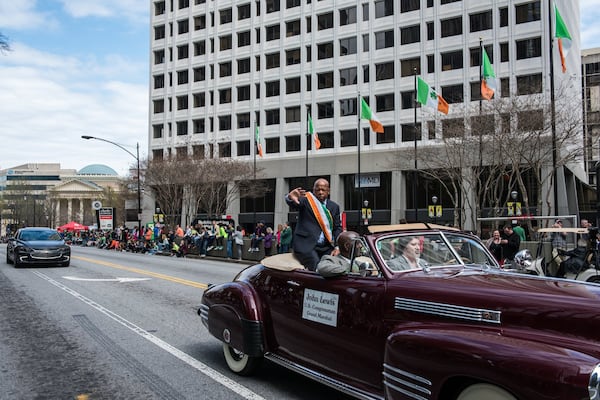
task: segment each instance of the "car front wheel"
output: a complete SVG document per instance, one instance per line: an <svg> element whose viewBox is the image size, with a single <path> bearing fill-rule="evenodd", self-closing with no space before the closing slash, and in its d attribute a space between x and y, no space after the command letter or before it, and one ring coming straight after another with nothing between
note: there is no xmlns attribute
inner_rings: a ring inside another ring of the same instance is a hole
<svg viewBox="0 0 600 400"><path fill-rule="evenodd" d="M235 349L229 345L223 342L223 351L226 362L230 370L240 375L249 375L253 373L259 366L262 360L262 357L252 357L242 352Z"/></svg>
<svg viewBox="0 0 600 400"><path fill-rule="evenodd" d="M12 264L12 261L9 257L8 252L7 250L6 259L6 263L8 264Z"/></svg>
<svg viewBox="0 0 600 400"><path fill-rule="evenodd" d="M460 393L456 400L483 400L481 399L490 400L515 400L517 399L505 390L494 385L481 383L479 384L475 384L468 387Z"/></svg>

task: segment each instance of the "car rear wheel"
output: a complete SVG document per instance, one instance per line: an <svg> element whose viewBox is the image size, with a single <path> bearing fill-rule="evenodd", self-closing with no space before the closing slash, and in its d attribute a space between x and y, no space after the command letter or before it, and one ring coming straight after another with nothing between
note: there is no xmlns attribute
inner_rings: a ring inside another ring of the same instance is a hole
<svg viewBox="0 0 600 400"><path fill-rule="evenodd" d="M223 342L223 351L226 362L230 370L240 375L249 375L257 369L262 361L262 357L252 357L242 352L235 349L229 345Z"/></svg>
<svg viewBox="0 0 600 400"><path fill-rule="evenodd" d="M483 400L481 399L490 400L516 400L516 398L509 393L503 389L494 385L481 383L479 384L475 384L468 387L460 393L456 400Z"/></svg>

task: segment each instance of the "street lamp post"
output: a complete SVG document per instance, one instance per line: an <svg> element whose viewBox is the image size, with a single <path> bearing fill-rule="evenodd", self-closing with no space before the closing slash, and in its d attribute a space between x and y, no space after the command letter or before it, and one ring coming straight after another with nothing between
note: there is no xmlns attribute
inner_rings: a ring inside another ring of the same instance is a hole
<svg viewBox="0 0 600 400"><path fill-rule="evenodd" d="M97 140L106 142L114 145L118 147L126 152L133 157L134 157L137 163L137 208L138 230L138 240L140 240L142 235L141 226L141 197L140 174L140 167L139 146L139 142L136 143L136 154L134 154L128 150L122 145L112 141L105 139L93 136L86 135L82 135L81 138L88 140Z"/></svg>
<svg viewBox="0 0 600 400"><path fill-rule="evenodd" d="M431 198L434 208L433 212L434 218L434 224L437 224L437 212L436 208L438 200L438 197L434 195L433 197L432 195L432 200Z"/></svg>

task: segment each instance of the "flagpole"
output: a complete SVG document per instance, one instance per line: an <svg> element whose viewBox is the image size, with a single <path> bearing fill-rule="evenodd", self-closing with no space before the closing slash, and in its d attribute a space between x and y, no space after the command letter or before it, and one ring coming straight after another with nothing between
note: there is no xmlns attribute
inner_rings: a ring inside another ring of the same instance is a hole
<svg viewBox="0 0 600 400"><path fill-rule="evenodd" d="M551 119L552 149L553 186L553 197L555 215L559 215L558 204L557 172L556 168L557 166L556 132L556 124L555 119L556 115L555 104L555 100L554 65L554 59L553 52L554 36L552 28L552 15L553 9L552 4L552 0L549 0L548 11L549 41L550 76L550 83Z"/></svg>
<svg viewBox="0 0 600 400"><path fill-rule="evenodd" d="M479 165L478 178L480 173L481 175L483 162L482 159L482 127L478 127L479 135ZM483 74L483 54L484 50L482 42L482 38L480 36L480 66L479 70L480 76L480 88L483 82L484 77ZM480 118L482 114L483 94L481 89L480 89L479 110Z"/></svg>
<svg viewBox="0 0 600 400"><path fill-rule="evenodd" d="M360 199L360 203L357 208L358 212L358 226L361 226L361 214L363 202L364 202L363 193L361 186L361 113L362 107L360 91L358 91L357 102L357 117L358 121L357 140L357 154L358 158L357 163L358 172L357 176L358 182L358 188Z"/></svg>
<svg viewBox="0 0 600 400"><path fill-rule="evenodd" d="M256 157L258 149L257 137L256 132L258 128L258 124L255 118L254 129L254 141L255 147L254 145L253 167L253 184L256 185ZM256 226L256 193L257 192L253 193L253 225L252 229L254 233L255 232Z"/></svg>
<svg viewBox="0 0 600 400"><path fill-rule="evenodd" d="M309 142L312 143L312 137L310 140L306 140L305 146L306 144L305 164L305 176L304 189L308 188L308 152ZM310 136L309 130L309 126L308 117L307 119L307 128L306 132L307 132L306 138L308 139ZM310 117L307 109L307 115Z"/></svg>
<svg viewBox="0 0 600 400"><path fill-rule="evenodd" d="M417 163L417 106L416 108L417 100L417 69L415 66L414 71L414 87L415 101L413 105L414 113L413 131L414 139L414 167L412 185L412 195L414 211L414 222L418 222L418 210L416 197L417 190L416 185L418 164Z"/></svg>

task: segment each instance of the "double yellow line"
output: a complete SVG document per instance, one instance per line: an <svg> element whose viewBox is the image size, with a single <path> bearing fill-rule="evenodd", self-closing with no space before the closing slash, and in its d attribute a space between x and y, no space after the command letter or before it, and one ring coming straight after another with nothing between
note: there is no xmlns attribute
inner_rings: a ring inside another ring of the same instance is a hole
<svg viewBox="0 0 600 400"><path fill-rule="evenodd" d="M136 273L181 284L201 289L205 289L209 286L207 284L201 283L158 273L136 268L122 266L122 265L112 263L84 257L76 256L72 256L72 259L76 259L88 262L113 268Z"/></svg>

